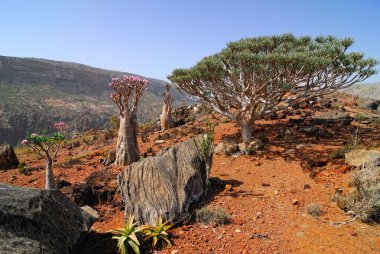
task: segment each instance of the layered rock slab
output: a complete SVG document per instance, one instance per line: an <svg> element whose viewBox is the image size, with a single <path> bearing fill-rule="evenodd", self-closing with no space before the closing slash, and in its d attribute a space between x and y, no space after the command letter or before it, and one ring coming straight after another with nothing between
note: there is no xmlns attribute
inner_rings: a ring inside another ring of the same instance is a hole
<svg viewBox="0 0 380 254"><path fill-rule="evenodd" d="M206 162L202 157L197 147L192 139L187 141L176 145L167 150L163 150L154 157L148 157L129 166L118 175L118 181L125 207L125 212L126 216L133 213L141 224L155 224L157 217L161 215L165 220L178 221L189 213L191 206L200 201L205 194L206 186Z"/></svg>

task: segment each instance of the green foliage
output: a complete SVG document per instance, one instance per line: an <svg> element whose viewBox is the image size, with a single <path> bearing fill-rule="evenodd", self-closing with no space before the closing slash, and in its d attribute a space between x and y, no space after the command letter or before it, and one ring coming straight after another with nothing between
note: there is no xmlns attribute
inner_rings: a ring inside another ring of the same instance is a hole
<svg viewBox="0 0 380 254"><path fill-rule="evenodd" d="M144 229L144 233L146 237L145 240L150 239L152 240L152 247L154 248L157 244L157 243L161 244L164 240L171 248L172 245L169 239L170 228L174 226L168 222L170 221L163 222L163 220L161 216L159 216L157 220L156 225L152 226L145 226Z"/></svg>
<svg viewBox="0 0 380 254"><path fill-rule="evenodd" d="M25 175L29 173L29 168L25 163L21 162L20 164L19 162L18 169L19 173L24 174L25 174Z"/></svg>
<svg viewBox="0 0 380 254"><path fill-rule="evenodd" d="M229 222L231 217L230 216L226 211L220 208L212 208L204 207L196 211L196 219L197 221L207 225L213 222L214 222L218 225L220 225L225 224Z"/></svg>
<svg viewBox="0 0 380 254"><path fill-rule="evenodd" d="M322 215L323 213L323 211L321 205L317 203L312 203L308 205L307 204L306 210L308 214L314 217L318 217Z"/></svg>
<svg viewBox="0 0 380 254"><path fill-rule="evenodd" d="M296 104L316 96L324 95L360 82L377 73L376 66L379 62L371 58L365 58L363 53L349 52L348 48L352 46L353 40L349 38L343 39L338 39L332 36L312 38L307 36L297 37L291 34L285 34L278 36L267 36L243 39L235 42L228 43L227 47L216 54L204 58L194 66L188 69L175 69L168 78L174 85L199 99L210 106L218 112L238 122L251 122L273 112ZM325 77L329 77L327 81Z"/></svg>
<svg viewBox="0 0 380 254"><path fill-rule="evenodd" d="M210 184L208 179L210 174L211 169L212 157L213 150L214 132L215 127L213 123L212 124L208 118L206 121L207 127L206 132L203 133L200 138L194 137L193 140L194 143L200 153L201 156L206 163L206 176L207 174L206 184L208 185Z"/></svg>
<svg viewBox="0 0 380 254"><path fill-rule="evenodd" d="M118 247L121 254L125 254L129 253L129 250L132 249L135 254L139 254L140 252L140 243L137 237L138 233L142 232L143 228L144 227L138 227L137 224L134 219L134 215L130 215L126 223L125 223L123 228L121 228L109 231L116 235L112 237L112 239L116 239L118 242Z"/></svg>
<svg viewBox="0 0 380 254"><path fill-rule="evenodd" d="M111 116L109 119L109 121L111 128L112 129L119 129L120 124L119 117L114 115L115 116Z"/></svg>
<svg viewBox="0 0 380 254"><path fill-rule="evenodd" d="M345 146L333 152L330 156L331 159L340 159L345 158L345 154L353 150L359 149L361 147L361 143L359 135L359 132L358 127L355 132L352 136L351 140L344 145Z"/></svg>
<svg viewBox="0 0 380 254"><path fill-rule="evenodd" d="M367 120L369 118L366 114L362 113L358 113L355 117L356 120L360 122L363 121Z"/></svg>
<svg viewBox="0 0 380 254"><path fill-rule="evenodd" d="M210 156L211 151L213 146L214 134L214 124L211 123L209 119L206 120L207 127L206 131L202 136L200 139L200 142L197 142L196 138L193 138L193 140L195 144L200 152L201 155L204 160L208 160Z"/></svg>

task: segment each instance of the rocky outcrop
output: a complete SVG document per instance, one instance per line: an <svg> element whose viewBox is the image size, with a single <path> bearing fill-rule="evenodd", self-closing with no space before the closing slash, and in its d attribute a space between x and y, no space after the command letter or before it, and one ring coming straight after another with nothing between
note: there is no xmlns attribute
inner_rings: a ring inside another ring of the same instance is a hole
<svg viewBox="0 0 380 254"><path fill-rule="evenodd" d="M71 252L80 236L89 229L94 222L95 218L74 204L64 196L61 192L36 189L23 188L0 184L0 253L8 253L17 254L21 253L36 254L67 254Z"/></svg>
<svg viewBox="0 0 380 254"><path fill-rule="evenodd" d="M165 220L170 220L175 221L179 220L190 211L192 205L200 201L204 195L206 187L206 163L200 154L193 140L190 140L176 145L165 151L162 151L154 157L148 157L129 166L118 175L118 181L125 207L125 211L126 215L134 213L139 222L145 224L154 224L158 216L162 215Z"/></svg>
<svg viewBox="0 0 380 254"><path fill-rule="evenodd" d="M318 115L312 117L313 122L316 124L322 124L328 126L334 126L337 124L346 125L350 125L353 120L353 119L348 113L336 111L329 111L325 112L322 112Z"/></svg>
<svg viewBox="0 0 380 254"><path fill-rule="evenodd" d="M356 149L345 154L346 163L350 164L348 165L359 167L368 164L372 163L380 164L380 152L375 150Z"/></svg>
<svg viewBox="0 0 380 254"><path fill-rule="evenodd" d="M19 162L15 153L12 147L8 144L0 144L0 170L3 169L13 168L18 166Z"/></svg>

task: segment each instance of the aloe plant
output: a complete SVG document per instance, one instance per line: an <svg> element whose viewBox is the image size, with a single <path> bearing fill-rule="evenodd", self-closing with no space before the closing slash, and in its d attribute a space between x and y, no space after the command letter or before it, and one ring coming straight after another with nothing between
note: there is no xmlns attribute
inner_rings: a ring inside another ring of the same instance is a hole
<svg viewBox="0 0 380 254"><path fill-rule="evenodd" d="M140 254L140 243L137 237L137 234L141 232L144 228L143 226L139 227L138 228L137 223L134 219L134 214L130 215L128 219L122 228L115 229L110 231L112 233L116 235L112 237L112 239L116 239L118 242L118 247L121 254L125 254L129 253L130 248L132 249L135 254Z"/></svg>
<svg viewBox="0 0 380 254"><path fill-rule="evenodd" d="M144 226L144 233L146 236L145 240L150 239L152 239L152 248L154 248L157 244L159 242L165 241L170 247L172 246L171 242L169 239L170 228L174 227L173 226L169 221L163 222L163 220L161 216L158 217L158 218L155 226Z"/></svg>

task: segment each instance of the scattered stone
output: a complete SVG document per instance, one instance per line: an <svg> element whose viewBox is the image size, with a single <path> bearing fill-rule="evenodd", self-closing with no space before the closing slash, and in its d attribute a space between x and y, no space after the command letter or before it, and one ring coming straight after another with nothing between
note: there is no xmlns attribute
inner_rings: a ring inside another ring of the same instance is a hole
<svg viewBox="0 0 380 254"><path fill-rule="evenodd" d="M18 166L19 162L15 153L13 149L13 147L8 144L1 144L0 147L0 170L5 169L14 168Z"/></svg>
<svg viewBox="0 0 380 254"><path fill-rule="evenodd" d="M304 190L309 189L311 189L311 186L308 184L304 184Z"/></svg>
<svg viewBox="0 0 380 254"><path fill-rule="evenodd" d="M279 191L275 190L274 193L275 195L279 195Z"/></svg>
<svg viewBox="0 0 380 254"><path fill-rule="evenodd" d="M358 235L358 233L354 231L349 231L349 234L352 236L357 237Z"/></svg>
<svg viewBox="0 0 380 254"><path fill-rule="evenodd" d="M162 151L154 157L149 157L134 163L130 165L118 175L118 182L122 197L125 204L125 214L136 214L136 220L143 224L154 224L158 216L162 215L165 220L179 221L188 213L191 206L202 200L206 189L206 163L210 163L204 160L192 139L176 145L165 151Z"/></svg>
<svg viewBox="0 0 380 254"><path fill-rule="evenodd" d="M299 205L300 203L297 199L293 199L292 202L293 205Z"/></svg>
<svg viewBox="0 0 380 254"><path fill-rule="evenodd" d="M172 253L170 254L177 254L178 252L178 250L174 250L170 252Z"/></svg>
<svg viewBox="0 0 380 254"><path fill-rule="evenodd" d="M262 182L261 185L264 187L269 187L270 185L270 184L266 182Z"/></svg>
<svg viewBox="0 0 380 254"><path fill-rule="evenodd" d="M226 184L225 187L225 191L232 191L232 187L233 189L232 185L228 184Z"/></svg>
<svg viewBox="0 0 380 254"><path fill-rule="evenodd" d="M268 234L259 233L256 233L249 235L249 239L256 239L254 238L261 239L269 239L269 238Z"/></svg>
<svg viewBox="0 0 380 254"><path fill-rule="evenodd" d="M303 238L305 234L304 232L300 231L301 232L296 232L295 236L296 234L296 237Z"/></svg>
<svg viewBox="0 0 380 254"><path fill-rule="evenodd" d="M61 192L27 188L16 187L0 183L0 253L10 253L19 254L23 253L34 254L46 253L44 254L69 254L77 243L83 234L89 230L96 218L92 216L74 204L64 196Z"/></svg>
<svg viewBox="0 0 380 254"><path fill-rule="evenodd" d="M115 150L111 150L110 152L109 150L107 157L103 162L102 164L106 166L108 166L115 162L116 156L116 152Z"/></svg>
<svg viewBox="0 0 380 254"><path fill-rule="evenodd" d="M375 162L376 163L380 163L380 152L375 150L356 149L345 154L345 159L346 161L349 165L359 167L366 164Z"/></svg>
<svg viewBox="0 0 380 254"><path fill-rule="evenodd" d="M247 147L248 146L244 143L239 143L238 146L240 151L245 151Z"/></svg>
<svg viewBox="0 0 380 254"><path fill-rule="evenodd" d="M222 155L227 156L237 152L239 148L236 142L232 140L227 140L227 139L222 141L215 147L214 152L217 155Z"/></svg>
<svg viewBox="0 0 380 254"><path fill-rule="evenodd" d="M161 144L165 143L165 140L155 140L154 143L157 144Z"/></svg>

